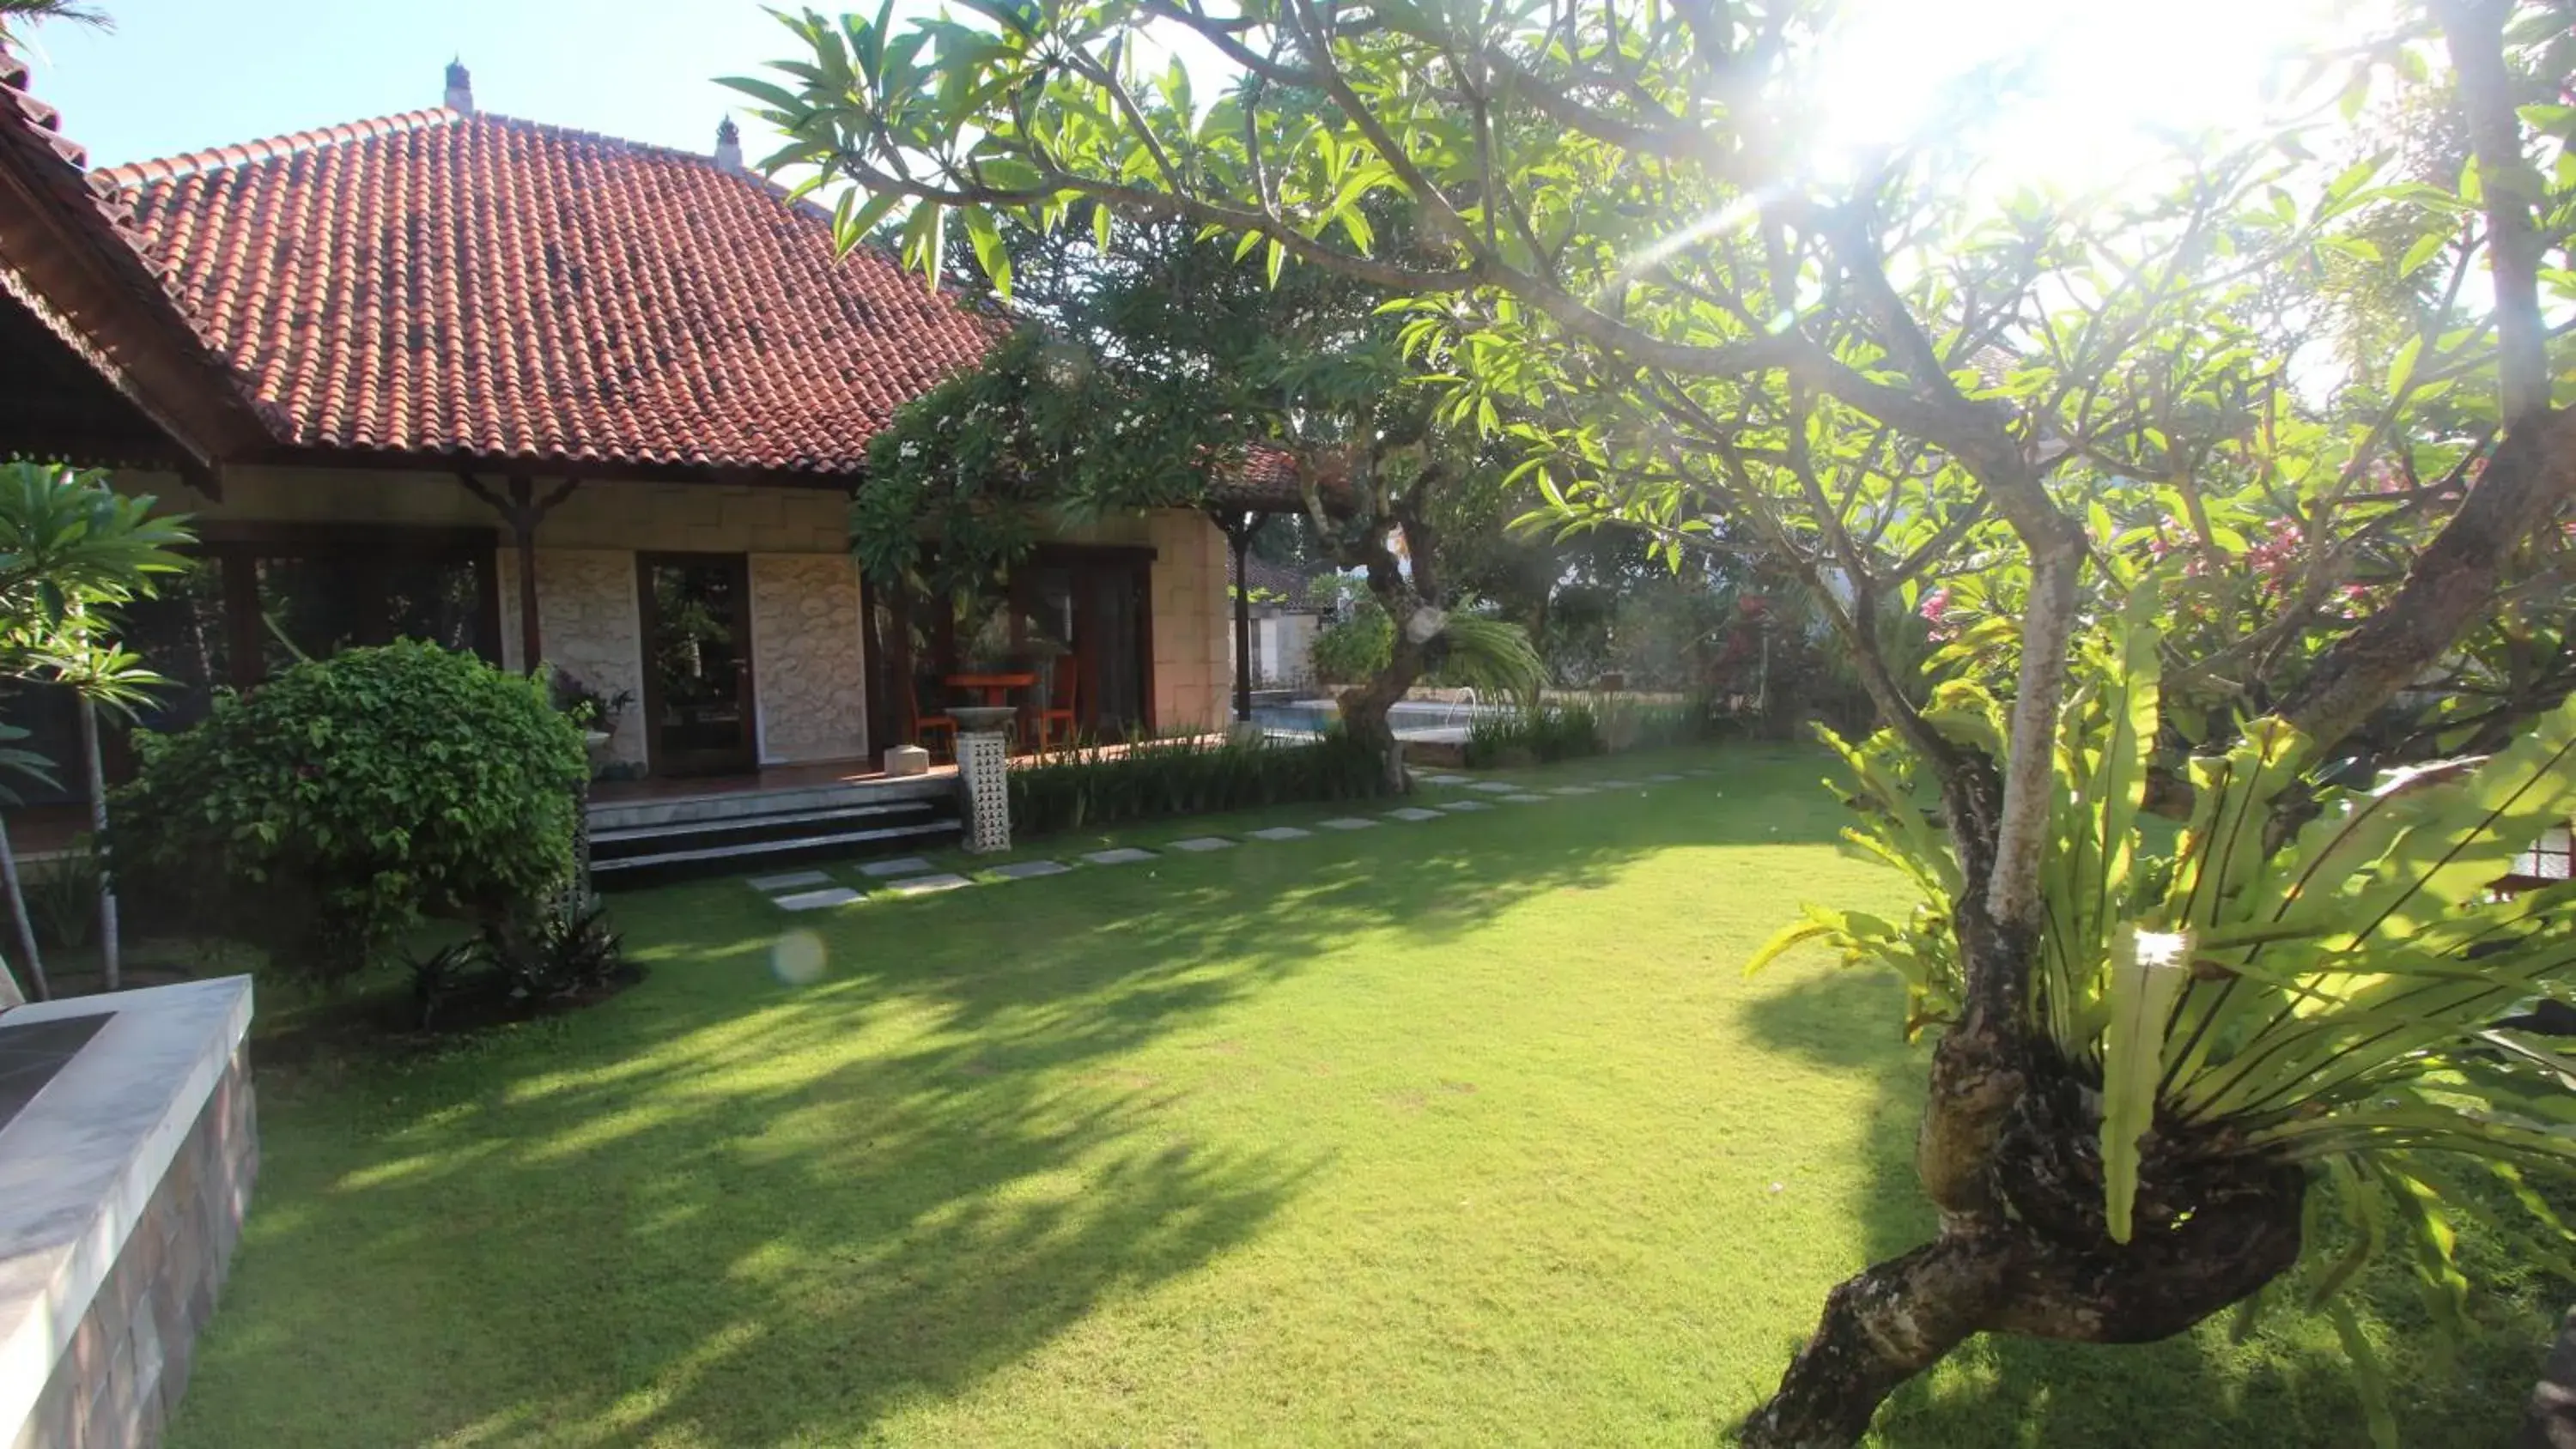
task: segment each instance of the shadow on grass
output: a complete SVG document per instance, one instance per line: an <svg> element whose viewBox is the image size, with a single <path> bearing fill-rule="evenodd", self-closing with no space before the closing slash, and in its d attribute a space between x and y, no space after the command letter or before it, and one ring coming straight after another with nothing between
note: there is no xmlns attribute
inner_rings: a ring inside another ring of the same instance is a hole
<svg viewBox="0 0 2576 1449"><path fill-rule="evenodd" d="M2118 1346L2060 1343L1997 1335L1980 1336L1892 1396L1875 1423L1877 1441L1892 1446L2120 1446L2124 1449L2178 1449L2233 1441L2278 1446L2346 1446L2369 1442L2366 1424L2344 1357L2322 1317L2301 1312L2294 1306L2272 1310L2265 1331L2244 1345L2229 1342L2225 1319L2160 1343ZM1866 1233L1868 1262L1884 1261L1929 1240L1937 1223L1916 1178L1913 1155L1930 1054L1929 1040L1899 1057L1884 1051L1900 1017L1902 988L1893 975L1865 969L1833 970L1802 962L1782 968L1810 973L1797 988L1756 1002L1747 1015L1764 1040L1832 1072L1873 1072L1877 1102L1866 1141L1870 1172L1851 1211ZM2368 1312L2408 1349L2391 1371L2404 1443L2467 1447L2510 1444L2549 1320L2526 1304L2492 1298L2472 1308L2481 1325L2455 1360L2423 1348L2430 1325L2402 1272L2390 1266L2368 1274L2357 1289ZM1803 1341L1803 1332L1780 1345L1783 1370Z"/></svg>
<svg viewBox="0 0 2576 1449"><path fill-rule="evenodd" d="M497 1032L432 1058L263 1074L270 1151L241 1260L172 1439L176 1445L699 1441L744 1444L858 1438L908 1405L951 1398L1079 1326L1101 1306L1189 1272L1249 1242L1330 1163L1311 1153L1193 1141L1172 1105L1180 1088L1134 1070L1122 1057L1164 1037L1223 1051L1221 1012L1371 931L1438 942L1537 896L1603 885L1637 855L1680 846L1826 839L1830 815L1801 806L1809 765L1728 782L1730 802L1679 790L1646 809L1597 810L1571 803L1120 867L803 917L782 914L734 881L618 897L613 908L651 978L593 1012ZM770 970L781 936L810 926L828 964L812 985L783 985ZM1743 808L1743 796L1776 789L1781 809Z"/></svg>

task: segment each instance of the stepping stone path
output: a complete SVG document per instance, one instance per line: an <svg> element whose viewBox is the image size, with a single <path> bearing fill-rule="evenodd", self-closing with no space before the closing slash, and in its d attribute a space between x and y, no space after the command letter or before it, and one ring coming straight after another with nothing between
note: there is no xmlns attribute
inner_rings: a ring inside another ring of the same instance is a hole
<svg viewBox="0 0 2576 1449"><path fill-rule="evenodd" d="M1252 838L1275 841L1299 839L1311 836L1312 832L1301 828L1290 826L1279 826L1266 828L1249 832Z"/></svg>
<svg viewBox="0 0 2576 1449"><path fill-rule="evenodd" d="M1342 817L1318 822L1324 828L1343 831L1352 831L1376 827L1377 821L1355 817Z"/></svg>
<svg viewBox="0 0 2576 1449"><path fill-rule="evenodd" d="M1499 797L1507 803L1547 803L1550 797L1543 795L1527 793L1517 793Z"/></svg>
<svg viewBox="0 0 2576 1449"><path fill-rule="evenodd" d="M1415 822L1442 818L1439 810L1414 807L1406 807L1387 812L1386 818L1400 821Z"/></svg>
<svg viewBox="0 0 2576 1449"><path fill-rule="evenodd" d="M1220 837L1197 837L1169 842L1169 849L1193 853L1206 853L1235 847L1236 842Z"/></svg>
<svg viewBox="0 0 2576 1449"><path fill-rule="evenodd" d="M1592 787L1579 785L1567 785L1554 788L1550 793L1561 796L1574 796L1587 795L1598 792Z"/></svg>
<svg viewBox="0 0 2576 1449"><path fill-rule="evenodd" d="M918 857L903 857L887 860L867 862L859 867L863 874L873 878L882 878L929 873L934 869L930 862Z"/></svg>
<svg viewBox="0 0 2576 1449"><path fill-rule="evenodd" d="M1482 792L1497 794L1511 794L1520 792L1525 788L1517 784L1490 781L1471 784L1468 788Z"/></svg>
<svg viewBox="0 0 2576 1449"><path fill-rule="evenodd" d="M1153 852L1133 847L1122 847L1087 853L1081 858L1093 864L1110 865L1137 862L1155 858Z"/></svg>
<svg viewBox="0 0 2576 1449"><path fill-rule="evenodd" d="M938 873L908 877L892 882L887 888L891 893L909 896L943 891L970 886L974 883L965 876L948 873Z"/></svg>
<svg viewBox="0 0 2576 1449"><path fill-rule="evenodd" d="M1070 867L1052 860L1031 860L995 866L992 870L992 874L1009 879L1025 879L1069 873Z"/></svg>
<svg viewBox="0 0 2576 1449"><path fill-rule="evenodd" d="M817 870L804 870L749 878L747 883L753 888L766 894L774 894L785 891L827 886L832 884L832 879L827 873Z"/></svg>
<svg viewBox="0 0 2576 1449"><path fill-rule="evenodd" d="M1462 800L1443 804L1436 809L1447 812L1469 812L1490 810L1492 806L1488 802L1476 800Z"/></svg>
<svg viewBox="0 0 2576 1449"><path fill-rule="evenodd" d="M1595 788L1605 790L1624 790L1638 788L1637 782L1621 779L1605 779L1596 779L1592 783Z"/></svg>
<svg viewBox="0 0 2576 1449"><path fill-rule="evenodd" d="M1654 783L1674 783L1682 781L1685 777L1679 774L1669 773L1660 773L1647 776L1648 781Z"/></svg>
<svg viewBox="0 0 2576 1449"><path fill-rule="evenodd" d="M1425 777L1424 782L1432 785L1449 786L1470 784L1470 777L1454 774L1439 774Z"/></svg>
<svg viewBox="0 0 2576 1449"><path fill-rule="evenodd" d="M841 906L862 900L862 892L846 887L828 888L772 897L774 903L785 910L796 912Z"/></svg>

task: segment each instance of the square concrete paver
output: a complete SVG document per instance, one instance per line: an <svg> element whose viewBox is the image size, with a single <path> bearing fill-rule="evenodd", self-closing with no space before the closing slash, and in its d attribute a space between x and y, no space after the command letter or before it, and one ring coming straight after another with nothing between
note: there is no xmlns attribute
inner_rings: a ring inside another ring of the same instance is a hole
<svg viewBox="0 0 2576 1449"><path fill-rule="evenodd" d="M1442 811L1459 813L1490 810L1492 806L1488 802L1476 800L1461 800L1443 804L1437 808Z"/></svg>
<svg viewBox="0 0 2576 1449"><path fill-rule="evenodd" d="M1108 865L1137 862L1155 858L1153 851L1130 847L1122 847L1087 853L1082 858L1090 863Z"/></svg>
<svg viewBox="0 0 2576 1449"><path fill-rule="evenodd" d="M747 882L753 889L772 894L790 890L825 886L832 883L832 879L827 873L817 870L805 870L747 878Z"/></svg>
<svg viewBox="0 0 2576 1449"><path fill-rule="evenodd" d="M1505 803L1547 803L1550 797L1544 795L1525 793L1517 793L1500 797Z"/></svg>
<svg viewBox="0 0 2576 1449"><path fill-rule="evenodd" d="M1594 788L1608 790L1622 790L1638 788L1637 782L1624 779L1603 778L1592 782Z"/></svg>
<svg viewBox="0 0 2576 1449"><path fill-rule="evenodd" d="M1444 786L1461 785L1470 783L1470 777L1456 774L1440 774L1425 777L1425 783Z"/></svg>
<svg viewBox="0 0 2576 1449"><path fill-rule="evenodd" d="M873 878L881 878L928 873L934 869L929 861L918 857L903 857L886 860L868 862L860 866L861 873Z"/></svg>
<svg viewBox="0 0 2576 1449"><path fill-rule="evenodd" d="M1206 853L1234 847L1237 842L1220 837L1196 837L1169 842L1170 849L1194 853Z"/></svg>
<svg viewBox="0 0 2576 1449"><path fill-rule="evenodd" d="M949 890L969 886L974 883L967 877L950 872L908 877L890 882L886 888L893 893L904 895L915 895Z"/></svg>
<svg viewBox="0 0 2576 1449"><path fill-rule="evenodd" d="M1395 820L1411 822L1423 821L1441 818L1439 810L1414 807L1404 807L1386 813L1386 818Z"/></svg>
<svg viewBox="0 0 2576 1449"><path fill-rule="evenodd" d="M1290 826L1278 826L1265 828L1248 832L1252 838L1274 841L1281 841L1308 838L1313 832L1301 828Z"/></svg>
<svg viewBox="0 0 2576 1449"><path fill-rule="evenodd" d="M1675 773L1658 773L1647 776L1648 781L1654 783L1673 783L1682 781L1685 777Z"/></svg>
<svg viewBox="0 0 2576 1449"><path fill-rule="evenodd" d="M1586 795L1597 792L1594 787L1579 785L1566 785L1553 788L1550 793L1562 796L1575 796Z"/></svg>
<svg viewBox="0 0 2576 1449"><path fill-rule="evenodd" d="M774 903L788 911L804 911L845 905L864 899L861 892L845 887L828 888L773 897Z"/></svg>
<svg viewBox="0 0 2576 1449"><path fill-rule="evenodd" d="M1025 879L1069 873L1070 867L1052 860L1030 860L995 866L991 871L995 875L1011 879Z"/></svg>
<svg viewBox="0 0 2576 1449"><path fill-rule="evenodd" d="M1498 794L1507 794L1520 792L1524 787L1517 784L1487 781L1471 784L1468 788L1482 792Z"/></svg>
<svg viewBox="0 0 2576 1449"><path fill-rule="evenodd" d="M1369 819L1354 817L1340 817L1319 822L1321 827L1340 831L1351 831L1374 828L1378 822Z"/></svg>

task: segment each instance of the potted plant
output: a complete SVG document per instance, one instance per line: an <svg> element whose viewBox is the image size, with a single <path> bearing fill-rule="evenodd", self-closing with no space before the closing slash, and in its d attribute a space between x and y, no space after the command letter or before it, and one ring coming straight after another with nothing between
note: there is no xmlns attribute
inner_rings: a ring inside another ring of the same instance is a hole
<svg viewBox="0 0 2576 1449"><path fill-rule="evenodd" d="M635 702L631 689L604 693L573 672L558 666L553 673L551 694L556 708L580 728L595 769L604 759L621 717Z"/></svg>

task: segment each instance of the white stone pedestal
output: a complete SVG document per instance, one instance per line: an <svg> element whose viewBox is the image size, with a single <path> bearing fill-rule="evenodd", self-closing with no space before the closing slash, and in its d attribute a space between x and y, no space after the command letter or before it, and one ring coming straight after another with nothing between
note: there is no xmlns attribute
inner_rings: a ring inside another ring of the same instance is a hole
<svg viewBox="0 0 2576 1449"><path fill-rule="evenodd" d="M926 774L929 767L929 755L925 749L917 745L903 745L890 748L884 753L884 773L890 777L916 776Z"/></svg>
<svg viewBox="0 0 2576 1449"><path fill-rule="evenodd" d="M1006 736L997 732L961 731L957 737L958 768L966 822L964 849L978 853L1000 852L1010 849L1010 827L1006 773Z"/></svg>

